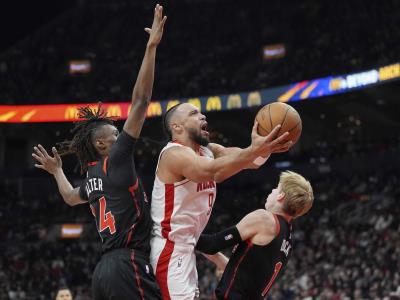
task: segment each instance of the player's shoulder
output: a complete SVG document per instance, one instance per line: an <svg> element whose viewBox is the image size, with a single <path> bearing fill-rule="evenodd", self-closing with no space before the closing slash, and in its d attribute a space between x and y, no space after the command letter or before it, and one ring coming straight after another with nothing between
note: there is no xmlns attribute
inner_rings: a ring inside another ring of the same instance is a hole
<svg viewBox="0 0 400 300"><path fill-rule="evenodd" d="M133 136L124 130L124 129L118 134L116 144L115 142L113 146L118 146L122 144L129 144L136 143L138 139L138 138Z"/></svg>
<svg viewBox="0 0 400 300"><path fill-rule="evenodd" d="M168 145L162 150L162 153L161 160L171 162L180 162L185 160L196 154L193 149L187 146L179 144L172 143Z"/></svg>
<svg viewBox="0 0 400 300"><path fill-rule="evenodd" d="M264 209L258 209L253 212L254 214L254 218L257 223L259 227L260 231L262 231L269 234L274 233L276 232L277 224L277 222L279 222L276 218L273 213Z"/></svg>
<svg viewBox="0 0 400 300"><path fill-rule="evenodd" d="M169 153L184 153L186 152L195 153L194 150L189 147L188 146L177 143L174 143L170 142L163 148L162 152L166 154Z"/></svg>

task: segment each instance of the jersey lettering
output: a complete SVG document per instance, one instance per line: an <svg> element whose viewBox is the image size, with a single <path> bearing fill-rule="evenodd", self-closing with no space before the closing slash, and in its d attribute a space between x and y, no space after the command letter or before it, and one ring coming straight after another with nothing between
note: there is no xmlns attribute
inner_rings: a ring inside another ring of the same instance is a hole
<svg viewBox="0 0 400 300"><path fill-rule="evenodd" d="M210 193L208 199L208 207L209 207L207 212L207 216L209 216L211 213L213 207L214 197L214 193Z"/></svg>
<svg viewBox="0 0 400 300"><path fill-rule="evenodd" d="M209 181L207 182L198 183L197 186L197 192L199 192L206 189L215 188L216 186L215 181Z"/></svg>
<svg viewBox="0 0 400 300"><path fill-rule="evenodd" d="M108 228L109 229L111 234L113 234L116 232L115 221L113 214L110 211L106 213L106 200L104 196L99 199L100 208L99 225L99 232L102 232Z"/></svg>
<svg viewBox="0 0 400 300"><path fill-rule="evenodd" d="M94 191L103 191L103 183L101 178L97 178L95 177L88 180L85 187L88 198L89 198L90 194Z"/></svg>

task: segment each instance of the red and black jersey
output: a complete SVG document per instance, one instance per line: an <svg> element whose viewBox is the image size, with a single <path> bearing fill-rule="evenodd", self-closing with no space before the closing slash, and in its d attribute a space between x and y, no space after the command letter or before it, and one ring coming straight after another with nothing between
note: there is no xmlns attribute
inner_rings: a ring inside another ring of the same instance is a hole
<svg viewBox="0 0 400 300"><path fill-rule="evenodd" d="M255 245L248 241L243 241L237 245L233 252L215 292L218 299L239 299L243 300L247 299L251 300L264 299L277 277L280 276L287 263L292 247L292 225L285 220L282 216L275 215L278 234L270 243L264 246Z"/></svg>
<svg viewBox="0 0 400 300"><path fill-rule="evenodd" d="M80 188L80 195L82 199L88 200L92 213L95 218L98 231L102 241L103 252L119 248L129 248L138 250L149 253L150 249L149 241L152 225L150 214L150 204L147 199L145 192L135 170L133 151L137 140L126 133L123 130L119 135L108 156L96 162L90 163L88 168L87 177Z"/></svg>

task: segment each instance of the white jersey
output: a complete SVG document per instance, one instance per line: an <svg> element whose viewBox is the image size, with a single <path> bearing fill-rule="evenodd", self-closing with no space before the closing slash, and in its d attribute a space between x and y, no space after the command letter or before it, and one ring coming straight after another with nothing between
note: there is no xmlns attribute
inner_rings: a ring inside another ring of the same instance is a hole
<svg viewBox="0 0 400 300"><path fill-rule="evenodd" d="M152 194L151 214L153 222L153 235L156 237L161 237L169 240L175 243L195 246L210 217L216 195L216 182L212 181L197 183L187 179L175 183L167 184L163 183L157 176L158 165L162 154L166 150L172 147L184 147L183 145L173 142L169 142L162 150L159 156L154 184ZM199 154L210 159L214 159L213 153L206 147L200 147Z"/></svg>

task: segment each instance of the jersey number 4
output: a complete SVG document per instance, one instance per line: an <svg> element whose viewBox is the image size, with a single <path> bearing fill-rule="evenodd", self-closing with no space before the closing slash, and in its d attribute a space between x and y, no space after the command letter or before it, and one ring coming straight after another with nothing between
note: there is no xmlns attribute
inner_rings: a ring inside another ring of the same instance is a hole
<svg viewBox="0 0 400 300"><path fill-rule="evenodd" d="M104 196L99 199L100 208L99 223L99 232L102 232L108 228L111 234L113 234L116 232L115 221L113 214L110 211L106 213L106 200Z"/></svg>

